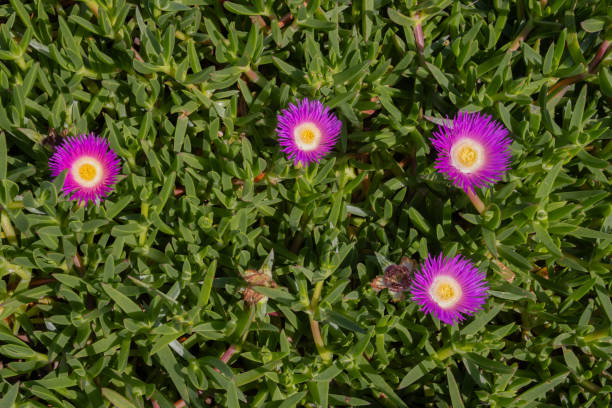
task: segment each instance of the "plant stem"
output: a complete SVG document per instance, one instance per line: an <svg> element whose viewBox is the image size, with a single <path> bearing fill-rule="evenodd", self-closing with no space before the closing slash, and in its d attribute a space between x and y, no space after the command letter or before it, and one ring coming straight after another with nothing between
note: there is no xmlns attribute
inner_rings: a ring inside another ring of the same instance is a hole
<svg viewBox="0 0 612 408"><path fill-rule="evenodd" d="M320 281L315 284L315 288L313 294L311 302L311 309L314 313L315 312L318 306L318 302L321 294L324 282L325 281Z"/></svg>
<svg viewBox="0 0 612 408"><path fill-rule="evenodd" d="M267 80L256 71L249 67L248 68L245 72L245 76L249 79L249 81L258 85L263 88L266 84Z"/></svg>
<svg viewBox="0 0 612 408"><path fill-rule="evenodd" d="M240 350L240 346L235 345L231 344L221 357L220 359L225 363L227 363L236 352Z"/></svg>
<svg viewBox="0 0 612 408"><path fill-rule="evenodd" d="M478 196L476 192L468 190L466 194L478 212L481 214L485 211L485 206L481 199Z"/></svg>
<svg viewBox="0 0 612 408"><path fill-rule="evenodd" d="M73 263L75 267L78 271L81 276L83 276L84 272L83 263L79 253L78 254L78 250L75 255L73 257Z"/></svg>
<svg viewBox="0 0 612 408"><path fill-rule="evenodd" d="M90 0L86 0L85 3L90 10L94 13L97 18L99 13L99 8L98 4L94 1Z"/></svg>
<svg viewBox="0 0 612 408"><path fill-rule="evenodd" d="M235 353L240 351L242 347L242 344L246 339L248 332L250 326L253 321L255 314L255 305L251 305L249 308L249 313L248 320L242 330L239 334L238 340L230 345L220 358L224 363L227 363Z"/></svg>
<svg viewBox="0 0 612 408"><path fill-rule="evenodd" d="M324 363L325 364L330 364L332 360L332 353L328 350L326 348L323 341L320 331L318 322L311 316L310 321L311 329L316 348Z"/></svg>
<svg viewBox="0 0 612 408"><path fill-rule="evenodd" d="M588 72L591 74L596 74L599 68L599 64L604 57L608 51L610 46L610 42L606 40L604 40L600 46L597 53L589 65Z"/></svg>
<svg viewBox="0 0 612 408"><path fill-rule="evenodd" d="M444 360L452 356L456 353L470 352L473 348L473 345L470 343L460 343L453 348L452 345L439 350L432 356L438 360Z"/></svg>
<svg viewBox="0 0 612 408"><path fill-rule="evenodd" d="M519 34L512 44L509 49L511 51L515 51L519 48L520 44L524 41L527 36L534 27L533 21L529 20Z"/></svg>
<svg viewBox="0 0 612 408"><path fill-rule="evenodd" d="M0 223L5 237L11 245L18 245L16 234L9 217L6 211L2 210L0 217Z"/></svg>
<svg viewBox="0 0 612 408"><path fill-rule="evenodd" d="M26 71L27 69L27 65L25 59L24 60L23 56L19 56L15 61L19 67L22 71Z"/></svg>
<svg viewBox="0 0 612 408"><path fill-rule="evenodd" d="M149 204L147 203L142 203L141 208L141 215L144 217L145 221L148 219L149 208ZM147 237L147 232L146 230L142 232L141 233L139 239L139 244L142 248L145 245Z"/></svg>
<svg viewBox="0 0 612 408"><path fill-rule="evenodd" d="M320 332L319 323L314 317L318 307L318 303L323 287L324 281L320 281L316 283L311 302L310 306L311 308L311 314L309 317L311 329L316 348L323 361L326 365L331 363L332 359L332 353L326 349L323 339Z"/></svg>
<svg viewBox="0 0 612 408"><path fill-rule="evenodd" d="M609 40L604 40L600 46L597 53L593 59L589 64L587 72L575 75L571 77L563 79L558 82L548 90L548 95L551 95L557 92L562 95L566 91L568 87L574 83L584 80L588 75L592 75L597 73L599 69L599 64L609 50L610 46Z"/></svg>
<svg viewBox="0 0 612 408"><path fill-rule="evenodd" d="M278 21L278 26L279 28L283 28L286 24L292 20L293 20L293 15L290 13L288 13Z"/></svg>
<svg viewBox="0 0 612 408"><path fill-rule="evenodd" d="M424 36L422 28L421 19L420 15L418 13L416 16L417 21L414 27L414 36L420 63L421 65L425 65L425 62L423 54L424 52Z"/></svg>
<svg viewBox="0 0 612 408"><path fill-rule="evenodd" d="M258 16L251 16L250 18L252 22L252 23L257 24L260 28L268 30L268 27L265 21L260 15L256 15Z"/></svg>
<svg viewBox="0 0 612 408"><path fill-rule="evenodd" d="M515 275L511 270L498 259L495 255L491 254L494 258L493 262L500 268L502 272L501 274L504 279L509 282L513 282ZM477 194L473 191L468 191L466 194L476 209L480 214L483 214L486 208L484 204Z"/></svg>

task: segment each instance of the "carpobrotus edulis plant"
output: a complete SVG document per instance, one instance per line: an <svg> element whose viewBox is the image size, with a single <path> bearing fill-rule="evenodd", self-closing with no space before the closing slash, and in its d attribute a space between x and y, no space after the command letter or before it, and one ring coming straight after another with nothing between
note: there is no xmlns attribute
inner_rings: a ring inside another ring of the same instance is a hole
<svg viewBox="0 0 612 408"><path fill-rule="evenodd" d="M311 163L320 161L336 144L343 124L331 110L320 101L312 101L305 98L295 104L291 104L278 115L278 125L276 131L283 152L288 154L288 159L293 159L296 166L300 162L305 168Z"/></svg>
<svg viewBox="0 0 612 408"><path fill-rule="evenodd" d="M430 254L412 280L411 291L413 301L422 306L421 311L434 316L444 323L453 325L458 322L464 320L466 315L472 316L476 311L480 310L488 297L488 288L485 275L474 266L471 261L459 255L449 259L442 254L436 257Z"/></svg>
<svg viewBox="0 0 612 408"><path fill-rule="evenodd" d="M52 176L56 177L67 169L66 177L62 189L64 196L68 196L70 200L77 200L79 204L84 202L86 206L90 200L99 205L100 200L111 192L119 174L120 168L120 160L110 147L106 139L90 133L66 138L57 149L49 161Z"/></svg>

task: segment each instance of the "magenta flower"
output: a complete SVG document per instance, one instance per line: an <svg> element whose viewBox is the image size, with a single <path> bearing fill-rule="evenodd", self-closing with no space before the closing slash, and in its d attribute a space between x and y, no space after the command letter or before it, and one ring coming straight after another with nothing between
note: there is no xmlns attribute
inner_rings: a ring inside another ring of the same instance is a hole
<svg viewBox="0 0 612 408"><path fill-rule="evenodd" d="M116 183L120 168L120 161L114 151L110 148L107 140L92 133L88 135L81 134L76 137L69 137L63 141L51 158L49 164L52 176L56 177L63 171L68 169L62 189L64 196L69 196L70 200L78 200L80 205L84 200L86 206L90 199L98 205L101 198L105 196L112 190L112 186Z"/></svg>
<svg viewBox="0 0 612 408"><path fill-rule="evenodd" d="M331 150L337 142L342 125L341 121L325 106L319 101L311 101L306 98L295 104L291 104L278 115L278 125L276 131L283 152L288 154L288 158L293 159L296 166L300 162L306 167L313 162L317 162Z"/></svg>
<svg viewBox="0 0 612 408"><path fill-rule="evenodd" d="M472 316L474 312L481 309L488 296L488 287L485 278L485 274L481 273L470 261L458 255L451 259L446 257L441 254L437 257L432 257L430 253L421 269L414 276L410 290L414 301L422 306L421 311L432 314L444 323L453 325L457 322L465 319L465 315Z"/></svg>
<svg viewBox="0 0 612 408"><path fill-rule="evenodd" d="M454 119L440 126L430 139L438 154L434 167L449 178L455 186L461 188L467 193L473 193L475 187L481 188L499 182L508 169L511 155L509 149L512 140L508 137L508 131L499 123L493 120L490 116L479 113L458 112Z"/></svg>

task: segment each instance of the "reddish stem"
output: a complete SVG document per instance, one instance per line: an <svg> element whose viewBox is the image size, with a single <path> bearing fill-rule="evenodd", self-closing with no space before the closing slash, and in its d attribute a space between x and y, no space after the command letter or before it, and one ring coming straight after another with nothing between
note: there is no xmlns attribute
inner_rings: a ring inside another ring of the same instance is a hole
<svg viewBox="0 0 612 408"><path fill-rule="evenodd" d="M509 49L511 51L516 51L519 47L521 43L522 42L523 42L534 26L532 22L530 21L529 20L523 29L514 41Z"/></svg>
<svg viewBox="0 0 612 408"><path fill-rule="evenodd" d="M174 407L177 408L182 408L186 406L188 406L187 405L183 399L180 399L174 403ZM211 400L207 397L204 402L209 405L211 404ZM197 391L199 397L200 396L204 393L201 389ZM159 405L154 405L153 408L159 408ZM154 400L151 400L156 404L158 403Z"/></svg>
<svg viewBox="0 0 612 408"><path fill-rule="evenodd" d="M593 74L597 72L599 68L599 64L609 49L610 44L608 40L604 40L600 46L597 53L589 65L589 73Z"/></svg>
<svg viewBox="0 0 612 408"><path fill-rule="evenodd" d="M252 22L257 24L261 27L259 28L267 29L267 25L265 21L260 15L256 15L258 16L252 16L251 19Z"/></svg>
<svg viewBox="0 0 612 408"><path fill-rule="evenodd" d="M580 74L567 78L563 79L558 82L548 91L548 95L551 95L557 91L557 90L562 88L561 92L565 92L569 86L586 78L588 74L594 74L598 72L599 68L599 64L605 56L609 49L610 45L609 41L604 40L600 46L597 53L593 59L589 64L587 73Z"/></svg>
<svg viewBox="0 0 612 408"><path fill-rule="evenodd" d="M485 205L475 192L471 191L467 191L466 194L478 212L481 214L485 211Z"/></svg>
<svg viewBox="0 0 612 408"><path fill-rule="evenodd" d="M54 278L39 278L31 281L30 282L29 286L30 288L40 286L49 283L54 283L58 281Z"/></svg>
<svg viewBox="0 0 612 408"><path fill-rule="evenodd" d="M259 77L257 73L250 69L245 73L245 74L249 80L250 80L255 83L259 80Z"/></svg>
<svg viewBox="0 0 612 408"><path fill-rule="evenodd" d="M414 30L415 44L416 42L417 51L419 55L419 59L422 66L425 62L423 54L424 50L424 37L422 27L419 16L417 15L418 22L415 25Z"/></svg>
<svg viewBox="0 0 612 408"><path fill-rule="evenodd" d="M291 13L287 13L278 23L278 27L281 28L283 28L286 24L292 20L293 20L293 16Z"/></svg>
<svg viewBox="0 0 612 408"><path fill-rule="evenodd" d="M134 53L134 58L140 62L144 62L143 58L141 56L137 50L132 46L131 49Z"/></svg>
<svg viewBox="0 0 612 408"><path fill-rule="evenodd" d="M79 272L82 276L84 272L82 261L80 256L78 252L73 256L73 262L75 267Z"/></svg>
<svg viewBox="0 0 612 408"><path fill-rule="evenodd" d="M580 81L586 77L586 74L582 73L584 74L579 74L559 81L548 91L548 95L554 94L556 90L560 88L564 88L562 92L566 92L564 91L572 84L576 82Z"/></svg>
<svg viewBox="0 0 612 408"><path fill-rule="evenodd" d="M233 344L228 347L228 348L221 357L220 359L225 363L227 363L231 358L238 350L238 348Z"/></svg>

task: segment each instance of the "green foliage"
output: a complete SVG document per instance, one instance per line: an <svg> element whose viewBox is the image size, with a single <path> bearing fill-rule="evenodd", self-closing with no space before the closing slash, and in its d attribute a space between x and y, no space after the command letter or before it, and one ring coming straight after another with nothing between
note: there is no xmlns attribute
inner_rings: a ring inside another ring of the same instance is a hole
<svg viewBox="0 0 612 408"><path fill-rule="evenodd" d="M170 408L181 399L189 406L268 407L317 406L381 406L606 407L610 405L612 352L610 256L612 252L611 154L612 59L606 45L612 38L609 0L382 1L156 0L137 3L123 0L11 0L0 5L0 407L150 407ZM386 291L374 292L369 284L381 272L381 258L398 264L403 255L419 260L441 251L466 255L487 273L492 293L485 310L459 327L443 326L405 299L395 304ZM484 111L502 121L512 133L512 171L493 188L481 193L488 210L478 215L464 194L435 172L429 137L439 121L460 109ZM47 161L60 137L93 131L106 137L122 160L122 178L103 205L80 207L60 196L62 178L50 181ZM301 95L326 101L345 123L335 153L307 169L295 168L279 150L274 133L277 112ZM248 283L247 269L272 278L276 284ZM319 323L322 349L313 341L311 323ZM262 299L252 307L243 298L249 289Z"/></svg>

